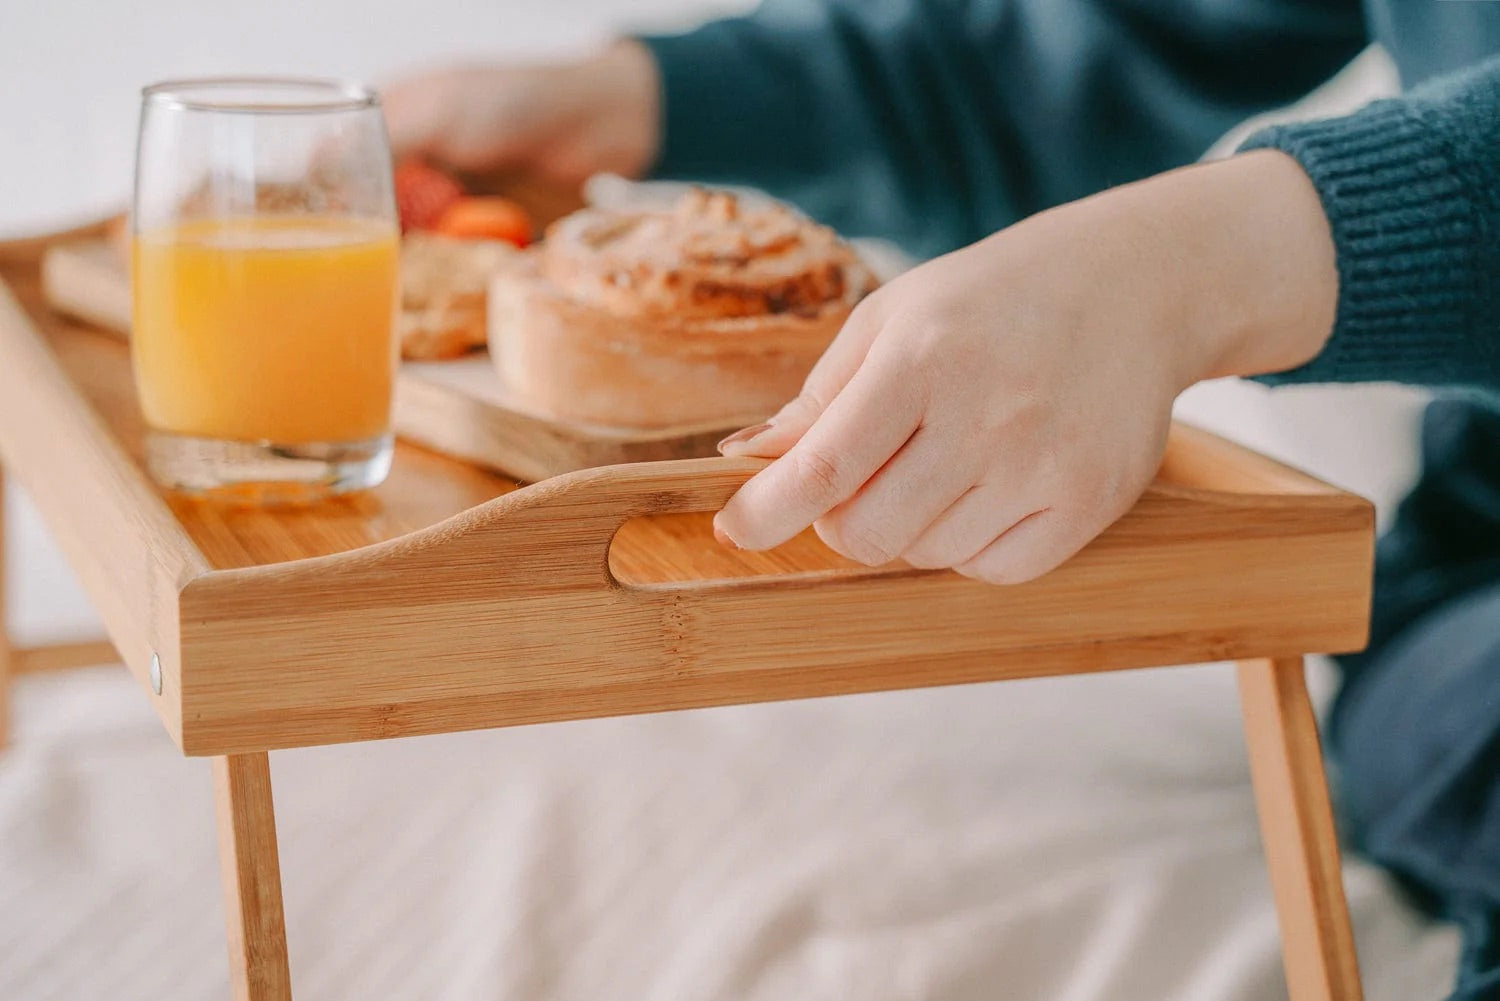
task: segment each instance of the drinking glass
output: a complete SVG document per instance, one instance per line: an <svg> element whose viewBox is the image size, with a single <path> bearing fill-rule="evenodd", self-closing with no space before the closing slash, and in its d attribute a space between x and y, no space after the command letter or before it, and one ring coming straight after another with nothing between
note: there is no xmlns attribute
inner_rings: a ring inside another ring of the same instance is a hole
<svg viewBox="0 0 1500 1001"><path fill-rule="evenodd" d="M261 501L306 500L377 485L389 471L392 452L390 418L397 352L399 236L387 139L377 96L361 85L313 79L223 78L165 82L143 89L132 218L133 362L139 400L148 429L146 455L149 471L161 485L180 491Z"/></svg>

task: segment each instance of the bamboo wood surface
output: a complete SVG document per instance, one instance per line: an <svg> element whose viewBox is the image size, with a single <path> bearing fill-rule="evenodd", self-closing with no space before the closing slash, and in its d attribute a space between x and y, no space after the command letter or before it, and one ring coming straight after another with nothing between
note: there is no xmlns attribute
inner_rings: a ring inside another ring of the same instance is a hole
<svg viewBox="0 0 1500 1001"><path fill-rule="evenodd" d="M578 472L508 495L426 532L357 552L279 566L252 567L204 576L183 592L184 649L193 651L183 712L194 721L184 743L190 753L264 742L273 746L838 693L1354 647L1363 643L1369 568L1369 510L1332 494L1279 505L1284 498L1226 498L1159 484L1129 515L1062 569L1028 585L997 589L952 575L903 569L828 573L806 566L794 577L746 581L668 580L628 586L608 569L608 540L622 521L635 515L716 508L754 468L753 463L694 460ZM715 545L684 524L682 536L651 551L650 577L686 576ZM659 538L663 526L653 519L640 528Z"/></svg>
<svg viewBox="0 0 1500 1001"><path fill-rule="evenodd" d="M487 355L482 352L457 361L404 363L398 376L393 424L397 433L408 440L450 456L530 481L577 469L611 464L715 455L715 444L731 431L762 419L764 415L748 415L740 420L652 430L640 430L584 426L537 417L512 406ZM100 239L82 239L49 246L42 260L43 295L53 307L108 331L127 333L131 322L129 282L116 251Z"/></svg>
<svg viewBox="0 0 1500 1001"><path fill-rule="evenodd" d="M113 644L108 639L57 643L27 647L17 647L12 650L12 673L17 676L26 674L114 664L120 663L121 659Z"/></svg>
<svg viewBox="0 0 1500 1001"><path fill-rule="evenodd" d="M168 732L180 740L177 596L187 581L209 570L208 562L106 423L122 403L118 378L107 381L93 356L76 356L77 366L65 369L58 348L36 337L33 322L40 299L35 263L45 241L24 241L0 246L0 276L13 283L15 294L0 284L0 456L14 480L28 491L84 585L124 661L149 692L149 665L154 652L160 658L164 694L152 700ZM115 405L93 409L85 403L73 378L93 381Z"/></svg>
<svg viewBox="0 0 1500 1001"><path fill-rule="evenodd" d="M0 275L16 289L17 302L0 290L0 454L34 495L138 677L147 652L161 652L166 686L157 710L186 752L213 754L234 996L248 1001L291 998L267 748L704 705L1237 657L1251 760L1293 1001L1359 1001L1359 984L1317 734L1302 674L1302 652L1358 648L1366 639L1373 519L1369 504L1191 428L1175 428L1159 480L1124 519L1059 571L1021 588L992 588L944 573L851 567L807 535L768 555L731 552L712 543L707 517L758 465L710 459L588 470L517 491L511 482L403 444L390 481L371 494L299 511L233 509L163 498L141 473L141 429L123 346L45 310L38 263L49 239L0 244ZM0 635L0 670L44 670L109 658L110 643L79 643L17 651L11 659Z"/></svg>
<svg viewBox="0 0 1500 1001"><path fill-rule="evenodd" d="M1132 512L1064 568L1028 585L1003 589L898 565L869 571L839 559L808 533L771 554L733 552L712 542L709 516L758 465L715 459L609 467L567 474L516 492L511 481L403 444L389 481L371 493L296 512L229 507L161 498L140 474L141 430L123 344L49 313L42 301L37 264L40 245L1 262L32 322L14 312L0 328L0 358L25 357L30 376L0 366L0 389L28 385L26 406L0 402L0 442L53 499L54 530L75 536L73 552L86 562L100 549L185 551L193 572L172 579L176 600L155 631L170 651L168 726L188 753L216 754L581 717L1056 673L1351 649L1365 641L1373 520L1369 504L1197 430L1174 428L1163 475ZM92 574L104 600L143 612L135 577L114 578ZM141 647L119 615L105 621L135 669ZM107 502L79 503L74 474ZM103 525L86 523L103 503Z"/></svg>
<svg viewBox="0 0 1500 1001"><path fill-rule="evenodd" d="M1362 996L1354 942L1341 877L1339 850L1314 713L1307 693L1301 656L1243 661L1237 666L1243 714L1265 852L1280 921L1284 963L1291 1001L1359 1001Z"/></svg>
<svg viewBox="0 0 1500 1001"><path fill-rule="evenodd" d="M288 960L279 861L268 756L260 753L214 758L213 773L232 991L234 1001L292 1001Z"/></svg>

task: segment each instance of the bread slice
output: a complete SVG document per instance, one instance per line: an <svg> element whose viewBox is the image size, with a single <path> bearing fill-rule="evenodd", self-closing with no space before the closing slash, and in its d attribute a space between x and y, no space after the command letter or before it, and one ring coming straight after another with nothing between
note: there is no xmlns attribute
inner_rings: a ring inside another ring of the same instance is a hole
<svg viewBox="0 0 1500 1001"><path fill-rule="evenodd" d="M491 278L518 262L518 253L511 245L499 241L456 239L413 231L403 238L401 257L402 294L398 330L403 358L429 360L458 357L487 343L487 291Z"/></svg>

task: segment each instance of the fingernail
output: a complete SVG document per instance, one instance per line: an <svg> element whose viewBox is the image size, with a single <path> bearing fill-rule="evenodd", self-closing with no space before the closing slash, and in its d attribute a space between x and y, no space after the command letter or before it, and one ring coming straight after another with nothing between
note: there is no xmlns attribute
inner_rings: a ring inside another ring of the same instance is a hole
<svg viewBox="0 0 1500 1001"><path fill-rule="evenodd" d="M713 525L713 531L714 537L719 544L727 548L738 550L741 548L727 533L723 531L715 521Z"/></svg>
<svg viewBox="0 0 1500 1001"><path fill-rule="evenodd" d="M722 439L717 446L717 450L724 455L728 455L736 451L743 451L743 446L748 446L750 442L771 428L773 423L767 422L744 428Z"/></svg>

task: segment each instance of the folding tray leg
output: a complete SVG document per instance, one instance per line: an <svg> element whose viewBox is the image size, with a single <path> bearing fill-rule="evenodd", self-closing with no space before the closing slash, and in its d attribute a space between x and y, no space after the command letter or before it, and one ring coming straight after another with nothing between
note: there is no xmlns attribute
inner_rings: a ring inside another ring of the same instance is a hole
<svg viewBox="0 0 1500 1001"><path fill-rule="evenodd" d="M8 630L8 616L6 567L6 514L4 469L0 466L0 751L9 743L10 715L10 692L13 670L13 650Z"/></svg>
<svg viewBox="0 0 1500 1001"><path fill-rule="evenodd" d="M268 754L262 752L213 758L213 769L232 984L234 1001L291 1001L291 992Z"/></svg>
<svg viewBox="0 0 1500 1001"><path fill-rule="evenodd" d="M1360 1001L1362 994L1348 909L1341 878L1340 858L1315 717L1307 691L1302 657L1242 661L1238 665L1239 688L1262 836L1280 924L1285 969L1291 1001Z"/></svg>

